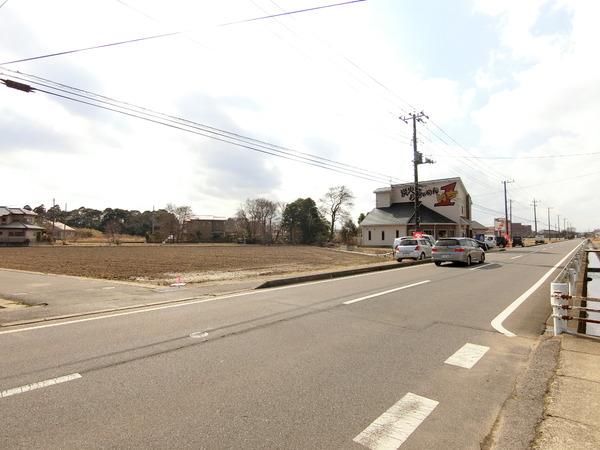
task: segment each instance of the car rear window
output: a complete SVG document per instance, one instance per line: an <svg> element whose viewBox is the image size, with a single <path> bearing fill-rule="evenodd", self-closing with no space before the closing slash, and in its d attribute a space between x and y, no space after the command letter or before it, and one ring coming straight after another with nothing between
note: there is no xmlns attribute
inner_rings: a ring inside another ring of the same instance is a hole
<svg viewBox="0 0 600 450"><path fill-rule="evenodd" d="M418 243L416 240L412 239L404 239L398 244L404 246L408 246L417 245Z"/></svg>
<svg viewBox="0 0 600 450"><path fill-rule="evenodd" d="M437 241L435 245L439 247L457 246L460 245L459 241L456 239L441 239Z"/></svg>

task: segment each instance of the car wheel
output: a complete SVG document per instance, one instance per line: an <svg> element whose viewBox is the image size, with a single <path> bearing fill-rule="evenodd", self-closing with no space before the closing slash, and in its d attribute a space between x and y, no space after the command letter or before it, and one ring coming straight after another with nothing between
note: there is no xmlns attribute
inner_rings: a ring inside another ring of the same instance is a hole
<svg viewBox="0 0 600 450"><path fill-rule="evenodd" d="M441 265L441 261L434 261L434 262L436 266L440 266Z"/></svg>
<svg viewBox="0 0 600 450"><path fill-rule="evenodd" d="M484 263L485 259L485 253L482 252L480 259L479 263L480 261L480 263Z"/></svg>
<svg viewBox="0 0 600 450"><path fill-rule="evenodd" d="M471 266L472 261L471 260L471 256L469 255L468 254L466 264L467 266Z"/></svg>
<svg viewBox="0 0 600 450"><path fill-rule="evenodd" d="M397 259L397 263L398 261L399 263L403 261L402 260L404 259L401 258Z"/></svg>
<svg viewBox="0 0 600 450"><path fill-rule="evenodd" d="M419 260L424 260L425 258L425 254L423 253L421 253L419 257Z"/></svg>

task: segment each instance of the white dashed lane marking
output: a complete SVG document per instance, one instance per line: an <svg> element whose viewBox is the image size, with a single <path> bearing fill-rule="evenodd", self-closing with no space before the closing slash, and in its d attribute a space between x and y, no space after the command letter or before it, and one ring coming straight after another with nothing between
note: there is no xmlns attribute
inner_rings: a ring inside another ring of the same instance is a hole
<svg viewBox="0 0 600 450"><path fill-rule="evenodd" d="M357 436L352 440L355 442L373 450L377 450L398 449L437 406L439 402L411 393L407 393L404 397L386 411Z"/></svg>
<svg viewBox="0 0 600 450"><path fill-rule="evenodd" d="M373 294L355 299L343 302L344 305L348 305L365 300L384 295L412 287L430 282L430 280L425 280L423 281L407 285L392 289Z"/></svg>
<svg viewBox="0 0 600 450"><path fill-rule="evenodd" d="M446 364L448 364L466 368L469 369L473 367L484 355L489 349L490 347L467 343L445 361Z"/></svg>
<svg viewBox="0 0 600 450"><path fill-rule="evenodd" d="M0 398L8 397L14 395L23 393L42 388L47 387L66 382L81 378L82 376L78 373L68 375L42 381L6 390L0 392Z"/></svg>

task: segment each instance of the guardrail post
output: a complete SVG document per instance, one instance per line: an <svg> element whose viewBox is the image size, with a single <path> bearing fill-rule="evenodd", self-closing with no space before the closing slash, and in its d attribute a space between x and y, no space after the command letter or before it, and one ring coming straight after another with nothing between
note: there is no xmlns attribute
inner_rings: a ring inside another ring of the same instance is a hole
<svg viewBox="0 0 600 450"><path fill-rule="evenodd" d="M569 295L573 296L576 295L576 285L578 270L575 268L569 268L568 271L569 277L569 281L568 285Z"/></svg>
<svg viewBox="0 0 600 450"><path fill-rule="evenodd" d="M560 317L563 315L562 305L568 304L568 300L561 298L561 294L569 294L569 283L559 283L553 282L551 285L551 299L554 333L555 337L556 336L567 330L567 322Z"/></svg>

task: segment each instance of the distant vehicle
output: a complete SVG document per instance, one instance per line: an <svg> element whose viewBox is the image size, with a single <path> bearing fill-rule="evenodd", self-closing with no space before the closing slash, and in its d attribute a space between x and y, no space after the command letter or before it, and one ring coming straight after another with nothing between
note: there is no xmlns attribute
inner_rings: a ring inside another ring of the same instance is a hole
<svg viewBox="0 0 600 450"><path fill-rule="evenodd" d="M408 239L415 239L415 237L411 236L402 236L404 237L395 238L392 248L395 249L398 244L403 240ZM421 238L416 238L419 239L426 239L429 243L431 248L432 247L433 247L435 243L435 239L431 235L423 234Z"/></svg>
<svg viewBox="0 0 600 450"><path fill-rule="evenodd" d="M521 236L513 236L512 241L512 246L514 247L519 246L524 247L524 244Z"/></svg>
<svg viewBox="0 0 600 450"><path fill-rule="evenodd" d="M492 235L486 235L485 238L485 242L488 246L489 249L494 248L497 246L496 237Z"/></svg>
<svg viewBox="0 0 600 450"><path fill-rule="evenodd" d="M474 239L477 244L485 251L489 250L487 243L482 240L478 239Z"/></svg>
<svg viewBox="0 0 600 450"><path fill-rule="evenodd" d="M396 246L394 250L394 257L399 263L404 259L422 260L426 258L431 258L432 252L432 247L427 239L419 239L412 238L408 239L402 239Z"/></svg>
<svg viewBox="0 0 600 450"><path fill-rule="evenodd" d="M505 248L508 244L508 242L506 238L502 236L496 236L495 238L497 246L503 248Z"/></svg>
<svg viewBox="0 0 600 450"><path fill-rule="evenodd" d="M456 237L452 238L443 238L438 240L432 250L432 255L434 263L439 266L446 261L463 263L468 266L474 262L483 263L485 260L485 253L476 240L469 238Z"/></svg>
<svg viewBox="0 0 600 450"><path fill-rule="evenodd" d="M536 235L535 238L535 244L545 244L545 240L543 235Z"/></svg>

